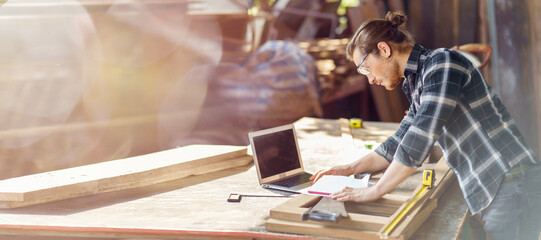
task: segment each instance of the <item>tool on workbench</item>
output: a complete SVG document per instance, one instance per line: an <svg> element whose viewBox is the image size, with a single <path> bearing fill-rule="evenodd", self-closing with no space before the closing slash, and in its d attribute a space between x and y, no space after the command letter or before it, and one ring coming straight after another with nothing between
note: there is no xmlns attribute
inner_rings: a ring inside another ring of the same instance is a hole
<svg viewBox="0 0 541 240"><path fill-rule="evenodd" d="M426 169L428 170L424 170L423 175L423 179L422 184L423 186L427 186L428 189L432 188L435 178L435 174L434 170L430 169Z"/></svg>
<svg viewBox="0 0 541 240"><path fill-rule="evenodd" d="M322 197L320 201L315 205L306 211L302 216L302 221L310 220L319 221L338 222L340 218L349 216L345 208L344 202L340 202L332 199L328 197Z"/></svg>
<svg viewBox="0 0 541 240"><path fill-rule="evenodd" d="M422 186L416 193L413 198L383 230L381 233L381 237L387 237L391 231L395 228L406 215L419 199L422 193L428 189L432 188L435 178L435 171L431 169L426 169L423 173Z"/></svg>
<svg viewBox="0 0 541 240"><path fill-rule="evenodd" d="M350 121L350 127L355 128L361 128L362 126L362 119L358 118L351 118Z"/></svg>
<svg viewBox="0 0 541 240"><path fill-rule="evenodd" d="M243 196L244 197L292 197L295 195L287 195L269 194L256 194L238 193L230 193L230 194L227 199L228 202L240 202Z"/></svg>

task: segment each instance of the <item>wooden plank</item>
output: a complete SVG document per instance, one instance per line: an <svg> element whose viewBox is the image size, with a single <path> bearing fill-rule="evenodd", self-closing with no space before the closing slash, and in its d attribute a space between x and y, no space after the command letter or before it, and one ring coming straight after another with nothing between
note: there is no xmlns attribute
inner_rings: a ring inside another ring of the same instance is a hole
<svg viewBox="0 0 541 240"><path fill-rule="evenodd" d="M377 231L387 220L387 217L383 217L379 215L384 215L388 216L396 211L396 210L408 198L404 196L391 194L388 194L373 203L364 203L362 204L350 202L346 202L346 208L349 214L349 218L340 220L339 224L330 223L328 224L338 227L347 227L353 229ZM302 222L302 214L310 207L316 204L321 198L320 196L304 195L300 195L275 208L270 211L270 218L289 221ZM309 222L318 223L318 222L309 221Z"/></svg>
<svg viewBox="0 0 541 240"><path fill-rule="evenodd" d="M398 212L406 206L411 197L410 195L388 194L381 199L373 202L363 203L346 202L346 209L348 212L348 218L342 219L337 223L329 223L313 221L302 221L302 215L308 208L316 203L321 198L312 196L299 196L271 210L270 219L266 226L268 231L273 231L274 228L281 232L287 232L307 234L313 234L325 236L354 238L359 235L349 234L351 229L358 232L363 232L363 239L379 238L381 230L394 219ZM437 204L437 197L446 191L439 188L446 188L453 176L445 160L442 157L436 165L429 164L424 167L434 169L436 174L434 188L423 193L421 199L410 209L408 213L391 234L390 239L402 239L410 237L428 217ZM348 133L352 132L346 119L339 119L342 140L345 144L349 142ZM368 130L370 128L355 130L356 133L362 130ZM336 232L336 230L345 230L341 232ZM412 195L418 191L413 191ZM377 128L381 131L380 127Z"/></svg>
<svg viewBox="0 0 541 240"><path fill-rule="evenodd" d="M0 181L0 208L12 208L82 196L150 185L179 179L187 176L207 173L245 165L252 162L252 157L247 155L247 148L243 146L207 145L191 145L185 147L134 157L71 168L8 179Z"/></svg>
<svg viewBox="0 0 541 240"><path fill-rule="evenodd" d="M383 236L383 233L389 225L391 225L396 218L400 215L402 211L406 211L407 215L402 218L399 222L399 224L402 224L407 217L408 219L408 215L411 215L413 210L420 207L424 206L424 205L430 194L429 195L429 190L425 190L419 197L416 202L412 205L410 209L406 209L406 208L411 200L406 201L404 204L389 217L388 216L387 221L383 226L378 232L378 234ZM413 195L418 192L421 188L421 186L415 190ZM396 226L395 228L391 230L391 233L394 233L396 229ZM400 232L399 235L401 234Z"/></svg>
<svg viewBox="0 0 541 240"><path fill-rule="evenodd" d="M362 204L347 204L347 208L348 212L352 212L360 214L364 214L368 215L379 216L387 218L396 212L396 210L402 205L392 205L376 203L364 203Z"/></svg>
<svg viewBox="0 0 541 240"><path fill-rule="evenodd" d="M444 178L448 171L450 171L446 161L440 161L434 166L434 170L436 177L434 181L434 187L425 191L421 194L417 200L411 207L408 214L411 214L412 211L420 206L424 206L425 203L435 189L437 189L445 178ZM404 203L390 218L389 216L388 222L380 229L379 233L382 234L386 227L406 208L408 204L411 200ZM419 186L412 194L412 199L421 188L423 186ZM404 221L406 217L405 217L400 221ZM444 177L437 177L442 176Z"/></svg>
<svg viewBox="0 0 541 240"><path fill-rule="evenodd" d="M302 214L310 207L316 204L322 198L318 196L304 195L300 195L290 200L285 203L274 208L270 212L270 218L273 219L294 222L299 222L325 226L333 229L337 228L354 229L360 231L371 231L375 236L379 229L381 229L384 224L388 222L388 217L396 211L409 197L395 194L387 194L382 198L370 203L362 203L346 202L346 208L348 212L348 217L340 220L338 223L307 221L302 221Z"/></svg>
<svg viewBox="0 0 541 240"><path fill-rule="evenodd" d="M437 206L437 200L433 199L429 199L423 206L420 206L413 210L409 216L405 220L405 221L398 225L391 235L392 237L396 238L400 238L402 235L404 239L409 239L413 234L423 223L429 217L431 213Z"/></svg>
<svg viewBox="0 0 541 240"><path fill-rule="evenodd" d="M383 196L383 197L373 202L376 202L374 203L391 204L400 205L405 201L409 199L409 196L394 194L390 193Z"/></svg>
<svg viewBox="0 0 541 240"><path fill-rule="evenodd" d="M226 240L236 239L251 240L255 239L262 240L275 240L279 239L288 240L306 240L305 237L296 236L273 233L222 230L204 229L200 230L180 229L151 229L142 227L140 228L125 228L103 227L81 227L77 226L69 227L62 226L38 227L34 228L25 226L9 225L0 225L1 230L3 235L1 239L18 240L26 239L39 240L88 240L121 239L125 240L134 239L145 239L149 240L168 239L188 239L193 240L197 239L206 240L212 239L215 240L219 239ZM17 235L17 237L10 238L5 235ZM36 234L36 230L40 230L40 234Z"/></svg>
<svg viewBox="0 0 541 240"><path fill-rule="evenodd" d="M320 222L309 220L303 221L298 217L301 215L308 209L296 209L292 211L280 211L280 209L277 209L274 214L271 214L271 219L281 220L291 222L296 222L307 223L326 226L330 228L337 228L354 229L362 231L370 231L374 232L381 228L385 222L387 218L383 217L365 214L352 214L347 218L341 219L338 223L328 222ZM275 214L278 212L280 214Z"/></svg>
<svg viewBox="0 0 541 240"><path fill-rule="evenodd" d="M439 199L443 194L449 186L454 181L456 180L456 177L453 171L448 171L445 176L442 177L443 179L439 186L435 190L432 194L431 193L430 199Z"/></svg>
<svg viewBox="0 0 541 240"><path fill-rule="evenodd" d="M464 225L464 218L467 214L468 210L467 209L466 204L457 181L454 179L448 189L438 198L437 207L430 215L428 219L423 223L421 227L417 229L411 238L421 240L437 239L442 240L455 240L460 239L462 226Z"/></svg>
<svg viewBox="0 0 541 240"><path fill-rule="evenodd" d="M240 234L248 239L328 239L333 237L272 233L265 230L265 223L269 218L269 206L278 206L293 198L243 198L241 203L228 203L226 199L230 192L239 192L261 194L269 194L268 190L261 188L257 181L257 175L254 165L250 165L202 175L192 176L168 182L144 187L93 195L21 208L0 211L0 234L12 234L31 236L51 236L47 239L57 239L57 235L69 239L82 236L144 239L214 239L221 235L225 239L239 239L235 233ZM307 118L295 123L299 139L299 144L307 172L325 167L343 163L337 157L342 151L340 130L337 120ZM423 230L428 238L418 238L415 234L411 239L438 239L448 240L455 239L460 232L442 231L447 228L456 229L460 223L454 212L466 212L466 207L458 186L454 184L442 197L452 196L444 201L454 207L440 213L442 200L438 198L438 207L416 232L417 234ZM363 121L364 129L353 129L355 140L359 139L357 133L370 131L377 136L388 135L386 131L398 128L398 123L379 123ZM420 177L417 172L415 177L407 179L408 183L398 187L394 193L386 195L394 200L405 199L402 193L413 190L418 184ZM362 139L375 139L366 134ZM227 233L211 233L206 230L215 232L224 231ZM326 229L331 233L335 229Z"/></svg>
<svg viewBox="0 0 541 240"><path fill-rule="evenodd" d="M270 218L275 219L296 222L300 222L318 224L322 224L331 227L340 228L344 228L375 231L381 227L388 218L364 214L355 213L353 214L348 210L349 215L348 218L341 219L338 223L331 223L311 221L312 220L304 221L302 219L302 214L310 207L316 204L321 198L320 196L304 195L299 195L293 199L277 207L273 208L270 212Z"/></svg>
<svg viewBox="0 0 541 240"><path fill-rule="evenodd" d="M276 219L272 218L266 223L266 229L270 231L285 232L294 233L319 235L333 237L343 237L355 239L379 239L379 236L375 234L370 229L366 228L360 231L350 231L355 228L344 229L344 227L350 225L343 220L338 223L334 224L311 221L301 222L297 221L294 223ZM408 239L422 224L430 215L430 213L437 207L437 201L431 199L423 206L419 206L411 212L405 221L399 225L393 233L388 239ZM374 221L373 216L368 216L367 221Z"/></svg>
<svg viewBox="0 0 541 240"><path fill-rule="evenodd" d="M426 202L419 204L411 210L409 214L405 216L403 220L390 234L394 237L404 236L405 239L408 239L422 224L430 215L433 209L435 209L437 205L437 201L442 194L446 191L448 187L455 179L454 173L451 171L446 163L445 159L442 158L434 167L436 174L437 179L436 180L435 189L432 193L427 193L428 197L428 200L423 200Z"/></svg>
<svg viewBox="0 0 541 240"><path fill-rule="evenodd" d="M338 237L352 239L379 240L380 238L374 232L353 230L324 226L326 225L308 223L304 222L293 222L281 220L273 219L269 219L265 224L265 228L267 231L288 233L307 234L321 236L334 237Z"/></svg>

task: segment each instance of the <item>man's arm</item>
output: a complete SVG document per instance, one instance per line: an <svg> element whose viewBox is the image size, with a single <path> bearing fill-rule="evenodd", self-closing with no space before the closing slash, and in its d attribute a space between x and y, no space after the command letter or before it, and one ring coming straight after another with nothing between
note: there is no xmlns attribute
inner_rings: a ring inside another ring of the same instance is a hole
<svg viewBox="0 0 541 240"><path fill-rule="evenodd" d="M393 161L389 166L380 180L373 186L365 188L350 188L348 187L341 191L333 194L330 197L339 201L348 201L365 202L372 201L376 200L380 198L384 195L392 190L414 172L415 172L416 168L409 167L402 164L397 161Z"/></svg>
<svg viewBox="0 0 541 240"><path fill-rule="evenodd" d="M384 169L388 167L389 166L389 162L382 156L374 152L371 152L360 159L352 163L353 174L362 173L371 173L379 171Z"/></svg>
<svg viewBox="0 0 541 240"><path fill-rule="evenodd" d="M414 167L419 167L428 156L433 147L435 142L444 134L444 127L449 119L451 119L456 109L467 107L459 104L460 97L465 86L471 79L471 72L475 70L469 61L463 58L460 54L449 51L442 51L426 60L423 73L421 77L418 81L422 81L422 90L419 99L419 106L410 127L400 142L393 156L394 159L407 166ZM458 139L462 136L453 136ZM457 127L452 125L450 127Z"/></svg>
<svg viewBox="0 0 541 240"><path fill-rule="evenodd" d="M401 122L396 132L392 135L378 147L374 151L385 158L389 163L393 161L395 152L396 152L398 146L402 140L402 139L409 129L412 123L415 116L414 113L413 105L410 105L408 112Z"/></svg>
<svg viewBox="0 0 541 240"><path fill-rule="evenodd" d="M347 176L359 173L370 173L382 170L388 167L392 160L397 147L402 138L406 133L410 126L414 116L414 115L410 105L410 110L401 122L399 127L396 132L371 153L350 164L341 165L326 169L320 170L310 178L315 181L316 181L324 175L342 175Z"/></svg>
<svg viewBox="0 0 541 240"><path fill-rule="evenodd" d="M389 162L385 158L374 152L372 152L352 163L343 165L335 166L329 169L320 170L309 179L315 181L316 181L324 175L340 175L347 176L359 173L370 173L382 170L389 166Z"/></svg>

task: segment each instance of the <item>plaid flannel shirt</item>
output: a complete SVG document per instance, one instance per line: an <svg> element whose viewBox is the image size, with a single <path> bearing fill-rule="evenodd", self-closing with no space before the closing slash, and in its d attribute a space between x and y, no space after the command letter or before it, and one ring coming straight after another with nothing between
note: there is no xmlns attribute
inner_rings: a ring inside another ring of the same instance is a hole
<svg viewBox="0 0 541 240"><path fill-rule="evenodd" d="M408 113L401 122L398 131L375 150L380 155L386 158L389 162L395 159L406 166L419 167L427 157L436 141L442 149L447 163L455 173L467 204L472 214L476 214L488 206L494 198L506 173L520 163L529 163L536 164L538 160L534 153L525 141L505 107L492 89L487 85L479 71L462 54L446 49L428 50L416 43L411 53L405 69L405 79L402 87L411 104Z"/></svg>

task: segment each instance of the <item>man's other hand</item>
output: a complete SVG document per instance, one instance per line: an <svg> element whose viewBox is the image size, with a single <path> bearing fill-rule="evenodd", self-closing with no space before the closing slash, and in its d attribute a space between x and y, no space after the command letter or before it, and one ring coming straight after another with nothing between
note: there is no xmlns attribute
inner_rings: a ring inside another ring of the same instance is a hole
<svg viewBox="0 0 541 240"><path fill-rule="evenodd" d="M337 175L348 176L352 174L349 166L347 165L339 165L341 166L336 166L329 169L323 169L318 171L314 174L311 176L310 180L312 180L315 182L325 175Z"/></svg>
<svg viewBox="0 0 541 240"><path fill-rule="evenodd" d="M376 190L375 186L371 186L373 187L361 188L353 188L347 187L342 190L331 195L330 198L340 201L368 202L373 201L379 199L382 195L377 193Z"/></svg>

